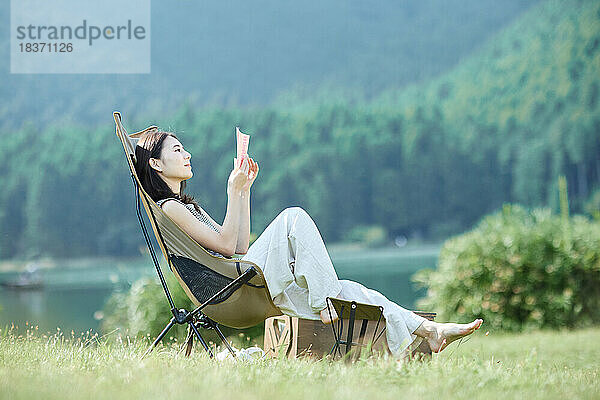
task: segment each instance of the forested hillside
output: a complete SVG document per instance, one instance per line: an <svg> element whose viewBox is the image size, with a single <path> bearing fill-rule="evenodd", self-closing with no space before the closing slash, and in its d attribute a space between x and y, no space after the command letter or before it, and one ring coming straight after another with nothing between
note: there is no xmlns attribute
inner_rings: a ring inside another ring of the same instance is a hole
<svg viewBox="0 0 600 400"><path fill-rule="evenodd" d="M399 92L391 90L380 98L380 105L397 107L407 116L428 113L435 116L436 123L443 127L442 132L421 132L420 136L429 140L443 140L459 144L461 151L471 154L473 159L490 160L488 155L493 154L500 167L510 173L502 181L506 186L510 200L532 205L557 205L557 175L566 173L570 186L570 194L576 201L575 207L581 209L580 201L588 197L600 180L600 4L592 1L550 1L532 10L457 68L429 85Z"/></svg>
<svg viewBox="0 0 600 400"><path fill-rule="evenodd" d="M195 175L188 187L214 219L222 220L226 203L226 184L235 150L233 128L236 124L252 135L250 151L262 168L252 193L253 232L260 233L283 207L301 205L313 216L326 241L342 240L357 225L381 225L391 234L442 238L470 227L483 215L498 208L504 202L556 206L555 182L561 173L568 178L572 210L579 213L594 191L600 190L600 114L598 98L600 70L600 5L595 1L553 1L539 3L454 69L433 80L399 90L392 89L370 100L336 96L327 91L317 92L311 102L300 91L289 91L278 103L261 109L180 107L174 115L138 121L123 111L124 123L132 132L153 123L175 131L191 153ZM141 243L126 164L112 124L108 123L94 130L86 126L62 125L40 131L32 125L6 136L0 149L0 167L4 173L0 221L0 257L12 257L32 252L55 255L132 254Z"/></svg>
<svg viewBox="0 0 600 400"><path fill-rule="evenodd" d="M166 116L187 102L197 107L209 105L224 107L271 104L281 93L293 88L303 88L309 93L325 85L334 88L350 88L354 97L371 96L388 87L399 88L409 83L426 80L449 69L536 1L507 0L500 3L490 0L465 0L404 2L371 0L352 2L338 0L323 2L284 2L268 0L200 1L167 0L152 1L151 52L153 73L144 75L76 74L40 74L30 75L10 74L9 29L10 1L0 2L0 19L7 23L0 25L0 54L5 61L0 64L0 129L19 129L23 123L29 121L40 127L59 121L69 124L97 125L106 123L113 108L120 108L131 117ZM115 11L115 21L128 17Z"/></svg>

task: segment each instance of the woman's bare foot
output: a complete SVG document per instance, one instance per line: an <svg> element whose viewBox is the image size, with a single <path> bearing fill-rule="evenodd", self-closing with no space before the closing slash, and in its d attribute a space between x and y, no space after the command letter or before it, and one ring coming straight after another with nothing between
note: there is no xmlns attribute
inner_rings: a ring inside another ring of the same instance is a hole
<svg viewBox="0 0 600 400"><path fill-rule="evenodd" d="M470 335L482 325L483 321L482 319L477 319L468 324L446 323L438 323L430 321L424 321L422 325L413 333L424 338L427 340L432 351L437 353L441 351L445 348L452 342L463 337Z"/></svg>
<svg viewBox="0 0 600 400"><path fill-rule="evenodd" d="M329 324L338 320L339 318L336 312L334 307L330 307L330 312L326 306L320 313L320 317L321 321L325 324ZM331 311L331 316L330 314Z"/></svg>

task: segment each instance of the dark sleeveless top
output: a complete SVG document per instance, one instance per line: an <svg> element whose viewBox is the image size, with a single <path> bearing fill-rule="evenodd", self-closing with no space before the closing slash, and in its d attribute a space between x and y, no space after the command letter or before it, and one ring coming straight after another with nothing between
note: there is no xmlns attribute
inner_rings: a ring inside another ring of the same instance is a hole
<svg viewBox="0 0 600 400"><path fill-rule="evenodd" d="M156 201L157 205L162 208L162 204L163 204L167 201L172 200L176 201L184 205L192 214L196 218L207 225L216 232L220 233L219 229L209 220L205 214L200 212L196 210L193 204L185 204L180 200L176 198L166 198ZM209 249L203 246L206 251L215 256L231 259L233 257L225 256L218 252Z"/></svg>

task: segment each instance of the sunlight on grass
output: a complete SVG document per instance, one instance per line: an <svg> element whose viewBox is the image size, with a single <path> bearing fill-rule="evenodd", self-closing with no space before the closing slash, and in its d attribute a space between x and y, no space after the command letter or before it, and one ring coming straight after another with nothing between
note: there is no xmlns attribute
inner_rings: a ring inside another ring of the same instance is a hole
<svg viewBox="0 0 600 400"><path fill-rule="evenodd" d="M554 332L537 332L522 334L492 334L485 336L484 331L458 345L454 344L431 360L400 363L387 359L366 358L350 365L338 362L307 360L263 360L255 363L211 360L197 345L190 358L185 358L177 343L171 342L160 346L146 358L140 359L148 344L148 338L137 339L118 336L116 332L105 337L87 332L78 336L72 333L41 334L36 328L29 328L23 333L15 327L0 330L0 392L3 398L94 398L101 399L157 397L164 398L202 397L207 398L263 399L275 396L287 399L314 398L323 399L404 398L417 396L487 398L599 398L598 370L600 363L600 346L594 341L600 335L600 329Z"/></svg>

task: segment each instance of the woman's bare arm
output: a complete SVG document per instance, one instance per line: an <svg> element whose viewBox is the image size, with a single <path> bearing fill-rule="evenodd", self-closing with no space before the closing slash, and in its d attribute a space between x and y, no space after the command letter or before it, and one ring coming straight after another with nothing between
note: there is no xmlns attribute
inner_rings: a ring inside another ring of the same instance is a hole
<svg viewBox="0 0 600 400"><path fill-rule="evenodd" d="M240 222L240 210L242 206L242 200L239 192L228 196L227 209L223 225L215 224L219 228L220 232L216 232L205 224L197 219L182 203L175 201L168 201L163 204L162 209L175 223L201 245L207 248L218 252L226 256L234 256L237 244L238 229Z"/></svg>
<svg viewBox="0 0 600 400"><path fill-rule="evenodd" d="M214 227L218 228L219 231L222 231L223 227L223 226L215 221L199 204L200 211L206 218Z"/></svg>
<svg viewBox="0 0 600 400"><path fill-rule="evenodd" d="M240 227L238 231L237 241L235 253L238 254L246 254L249 247L249 241L251 228L250 217L250 190L241 192L242 200L242 206L240 210ZM220 231L223 229L222 225L218 224L201 206L199 206L202 214Z"/></svg>
<svg viewBox="0 0 600 400"><path fill-rule="evenodd" d="M250 230L250 190L253 183L257 178L259 171L259 165L250 157L246 160L249 164L249 170L248 181L242 188L241 193L243 205L242 204L240 219L240 224L236 249L236 254L246 254L249 248Z"/></svg>
<svg viewBox="0 0 600 400"><path fill-rule="evenodd" d="M248 250L249 245L250 227L250 189L241 191L241 199L242 203L240 215L240 223L237 240L236 249L236 254L246 254Z"/></svg>

